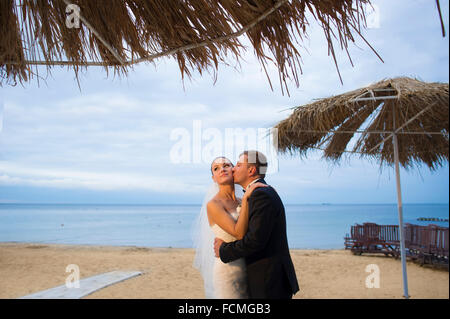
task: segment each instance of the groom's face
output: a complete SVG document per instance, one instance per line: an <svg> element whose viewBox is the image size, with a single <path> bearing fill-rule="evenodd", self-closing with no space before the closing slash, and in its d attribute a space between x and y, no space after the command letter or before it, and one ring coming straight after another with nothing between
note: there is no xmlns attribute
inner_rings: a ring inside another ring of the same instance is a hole
<svg viewBox="0 0 450 319"><path fill-rule="evenodd" d="M233 172L234 182L235 184L239 184L247 180L249 177L248 165L247 160L247 155L241 155L239 158L238 162L236 164L233 168Z"/></svg>

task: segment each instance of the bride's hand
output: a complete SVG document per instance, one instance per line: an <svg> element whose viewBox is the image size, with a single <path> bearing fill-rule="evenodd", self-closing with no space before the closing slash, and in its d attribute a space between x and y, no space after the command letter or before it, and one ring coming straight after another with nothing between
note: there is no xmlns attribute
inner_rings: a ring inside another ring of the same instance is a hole
<svg viewBox="0 0 450 319"><path fill-rule="evenodd" d="M253 191L257 188L262 187L268 187L269 185L259 182L255 182L257 183L252 184L244 194L243 199L248 199L251 195Z"/></svg>

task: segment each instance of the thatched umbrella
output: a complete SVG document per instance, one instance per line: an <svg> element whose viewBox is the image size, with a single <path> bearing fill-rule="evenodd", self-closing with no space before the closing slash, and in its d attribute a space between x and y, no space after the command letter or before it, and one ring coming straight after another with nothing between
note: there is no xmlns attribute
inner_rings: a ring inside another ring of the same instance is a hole
<svg viewBox="0 0 450 319"><path fill-rule="evenodd" d="M102 66L113 69L119 74L126 74L133 65L140 62L151 61L164 56L171 56L177 60L182 74L190 76L193 71L217 70L219 61L224 61L228 53L238 61L244 49L238 38L245 33L264 69L269 61L274 62L278 69L281 87L286 87L286 79L293 79L298 87L298 75L301 71L301 57L297 46L306 36L310 23L307 18L315 19L322 28L328 44L329 53L337 64L334 51L333 40L337 40L341 48L347 50L349 42L355 42L354 35L361 36L361 29L366 26L365 11L371 0L220 0L216 1L194 0L21 0L1 0L0 5L0 84L26 81L38 74L37 65L46 65L48 70L55 65L69 66L77 74L80 68L88 66ZM78 17L80 21L79 28L72 22Z"/></svg>
<svg viewBox="0 0 450 319"><path fill-rule="evenodd" d="M170 56L177 60L182 76L191 76L192 72L217 71L219 61L225 61L227 55L231 55L239 62L244 47L239 40L242 35L246 35L272 86L266 67L269 61L274 63L278 70L281 89L289 94L286 80L291 79L299 86L298 74L302 73L300 53L297 48L307 36L310 25L307 16L316 21L323 30L328 46L328 53L333 59L342 83L333 43L337 41L341 49L345 50L352 64L348 49L349 42L355 42L355 35L359 35L381 60L377 53L364 38L361 33L366 26L366 9L371 6L370 0L220 0L214 1L196 0L1 0L0 5L0 86L5 82L9 84L26 81L35 76L39 79L38 65L45 65L48 73L54 65L67 66L73 69L77 78L79 70L88 66L104 66L107 70L111 68L119 75L126 74L133 65L142 62L151 62L161 57ZM435 0L444 36L445 32L439 0Z"/></svg>
<svg viewBox="0 0 450 319"><path fill-rule="evenodd" d="M404 286L404 296L408 297L403 226L403 217L399 165L408 168L425 163L432 171L449 160L449 83L426 83L412 78L400 77L399 78L387 79L363 88L339 95L322 99L306 105L297 107L289 117L275 126L278 131L278 149L283 152L305 156L310 149L323 149L325 158L336 162L345 154L357 153L362 157L376 159L381 164L394 165L396 173L401 252Z"/></svg>

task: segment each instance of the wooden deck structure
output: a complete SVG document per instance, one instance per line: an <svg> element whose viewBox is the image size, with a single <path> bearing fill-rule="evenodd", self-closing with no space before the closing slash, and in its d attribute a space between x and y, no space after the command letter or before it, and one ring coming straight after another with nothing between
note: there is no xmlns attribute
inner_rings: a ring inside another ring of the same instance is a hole
<svg viewBox="0 0 450 319"><path fill-rule="evenodd" d="M443 263L448 265L449 247L449 228L435 225L422 226L411 224L405 224L405 246L407 257L421 262L421 264L428 263L434 264L437 263ZM355 254L361 255L363 253L382 253L387 256L391 255L397 259L400 254L399 225L380 225L373 223L365 223L362 225L357 224L351 227L351 234L345 237L345 249L351 250Z"/></svg>

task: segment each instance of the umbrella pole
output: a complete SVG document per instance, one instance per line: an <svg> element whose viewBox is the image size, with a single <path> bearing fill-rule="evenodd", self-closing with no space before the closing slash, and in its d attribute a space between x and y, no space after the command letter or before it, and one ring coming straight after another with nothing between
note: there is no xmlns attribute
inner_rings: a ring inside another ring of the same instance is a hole
<svg viewBox="0 0 450 319"><path fill-rule="evenodd" d="M404 296L407 300L409 298L408 291L407 271L406 266L405 240L403 222L402 195L401 194L400 174L399 165L399 160L398 145L397 134L393 134L394 153L395 165L396 177L397 199L398 205L399 227L400 242L401 260L402 264L403 282Z"/></svg>

